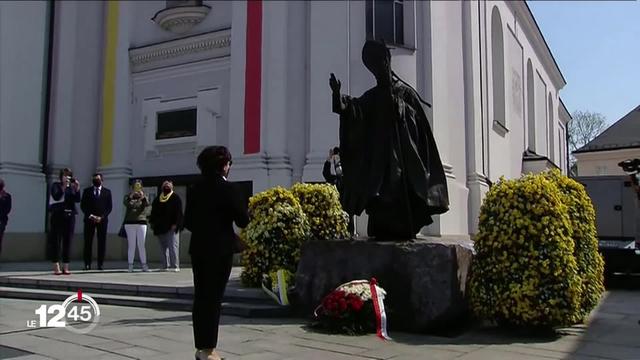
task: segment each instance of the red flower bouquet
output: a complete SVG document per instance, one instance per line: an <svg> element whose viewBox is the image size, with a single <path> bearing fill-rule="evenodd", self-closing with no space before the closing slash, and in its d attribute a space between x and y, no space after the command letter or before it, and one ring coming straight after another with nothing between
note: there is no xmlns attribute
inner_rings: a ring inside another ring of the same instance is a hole
<svg viewBox="0 0 640 360"><path fill-rule="evenodd" d="M314 312L314 325L333 333L344 333L352 335L376 332L379 316L377 317L371 290L372 284L364 279L347 283L340 286L328 294ZM373 286L375 286L379 295L379 300L383 299L385 292L373 282Z"/></svg>

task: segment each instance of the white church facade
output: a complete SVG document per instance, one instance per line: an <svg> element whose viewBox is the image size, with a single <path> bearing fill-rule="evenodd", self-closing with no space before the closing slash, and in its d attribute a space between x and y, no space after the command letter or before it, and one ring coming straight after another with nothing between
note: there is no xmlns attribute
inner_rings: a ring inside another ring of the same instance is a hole
<svg viewBox="0 0 640 360"><path fill-rule="evenodd" d="M342 92L358 96L374 84L374 79L361 62L361 48L367 38L383 38L391 49L393 70L434 107L427 111L447 177L451 210L422 231L427 235L474 235L481 202L491 182L555 166L567 172L566 128L570 117L558 94L566 83L525 1L265 1L245 1L0 1L0 173L15 201L4 242L3 259L19 259L22 246L44 248L47 184L61 167L71 167L83 186L88 185L91 173L101 172L114 197L114 211L110 218L110 233L117 233L124 212L120 202L131 179L141 178L152 195L161 178L175 179L182 192L197 172L194 159L203 147L215 144L228 145L234 157L230 180L247 182L254 193L278 185L288 186L301 181L322 181L322 166L330 148L338 144L339 117L331 112L330 72L342 80ZM79 237L73 247L82 246Z"/></svg>

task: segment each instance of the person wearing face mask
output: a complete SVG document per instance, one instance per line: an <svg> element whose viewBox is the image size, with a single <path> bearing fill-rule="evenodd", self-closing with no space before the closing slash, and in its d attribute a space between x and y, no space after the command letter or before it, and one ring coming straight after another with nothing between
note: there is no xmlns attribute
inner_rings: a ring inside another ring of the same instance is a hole
<svg viewBox="0 0 640 360"><path fill-rule="evenodd" d="M149 202L147 197L144 193L141 180L136 180L133 184L131 192L124 197L123 203L126 209L124 222L124 226L128 242L128 271L133 273L135 251L137 247L142 269L145 273L150 270L147 264L146 250L145 246L148 223L148 212Z"/></svg>
<svg viewBox="0 0 640 360"><path fill-rule="evenodd" d="M150 224L154 233L158 238L162 255L163 267L165 271L171 270L172 271L179 272L179 231L181 230L183 214L182 213L182 202L179 196L173 190L173 183L168 180L163 182L160 195L153 200L150 218Z"/></svg>
<svg viewBox="0 0 640 360"><path fill-rule="evenodd" d="M84 214L84 258L85 270L91 270L92 254L92 248L94 235L97 231L98 251L98 269L103 271L103 266L106 249L106 238L108 223L108 217L112 210L112 198L110 190L103 186L103 176L99 173L95 173L92 177L92 186L85 188L83 192L81 203L81 208Z"/></svg>
<svg viewBox="0 0 640 360"><path fill-rule="evenodd" d="M188 191L185 213L185 228L192 232L189 250L192 266L194 286L194 297L192 315L195 346L197 350L195 359L221 360L216 350L222 297L231 272L234 247L237 239L233 227L233 223L242 228L247 226L249 219L246 202L239 191L227 179L232 162L230 153L225 146L211 146L204 149L197 158L197 164L202 174L201 180Z"/></svg>

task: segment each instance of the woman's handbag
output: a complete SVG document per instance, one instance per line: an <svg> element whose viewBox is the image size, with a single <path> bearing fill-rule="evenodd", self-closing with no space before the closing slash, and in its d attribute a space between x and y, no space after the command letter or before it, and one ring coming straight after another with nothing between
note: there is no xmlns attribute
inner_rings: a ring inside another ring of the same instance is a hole
<svg viewBox="0 0 640 360"><path fill-rule="evenodd" d="M122 224L120 229L118 233L118 236L122 238L127 238L127 236L124 225L124 221L123 224Z"/></svg>

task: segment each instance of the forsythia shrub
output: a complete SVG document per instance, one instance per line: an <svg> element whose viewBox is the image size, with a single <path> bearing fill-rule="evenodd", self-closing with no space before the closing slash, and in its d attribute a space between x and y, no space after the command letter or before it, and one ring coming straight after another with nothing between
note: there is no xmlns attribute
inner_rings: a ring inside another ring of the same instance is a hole
<svg viewBox="0 0 640 360"><path fill-rule="evenodd" d="M574 255L574 245L568 208L563 202L563 195L555 184L543 175L528 175L516 180L506 180L502 178L488 192L481 208L478 234L474 244L476 252L473 262L470 284L470 306L477 316L504 324L549 327L572 324L578 320L581 300L581 280Z"/></svg>
<svg viewBox="0 0 640 360"><path fill-rule="evenodd" d="M569 216L571 223L575 248L574 254L577 263L578 273L581 278L581 307L578 316L582 322L598 303L604 290L603 278L604 268L604 262L598 250L598 240L595 222L595 211L591 201L583 185L564 175L557 169L544 174L547 178L554 182L564 196L564 203L568 206Z"/></svg>
<svg viewBox="0 0 640 360"><path fill-rule="evenodd" d="M249 207L252 217L250 222L240 235L247 245L247 249L242 253L242 260L243 270L240 278L244 284L250 286L260 286L263 274L268 274L281 268L295 273L299 258L301 245L309 236L310 228L306 217L299 202L290 191L281 187L276 187L255 195L250 199Z"/></svg>
<svg viewBox="0 0 640 360"><path fill-rule="evenodd" d="M311 229L311 237L318 240L333 239L340 239L348 237L348 232L347 228L348 220L348 216L342 209L336 187L330 184L311 184L297 183L292 187L291 191L301 204L302 208L308 219Z"/></svg>

